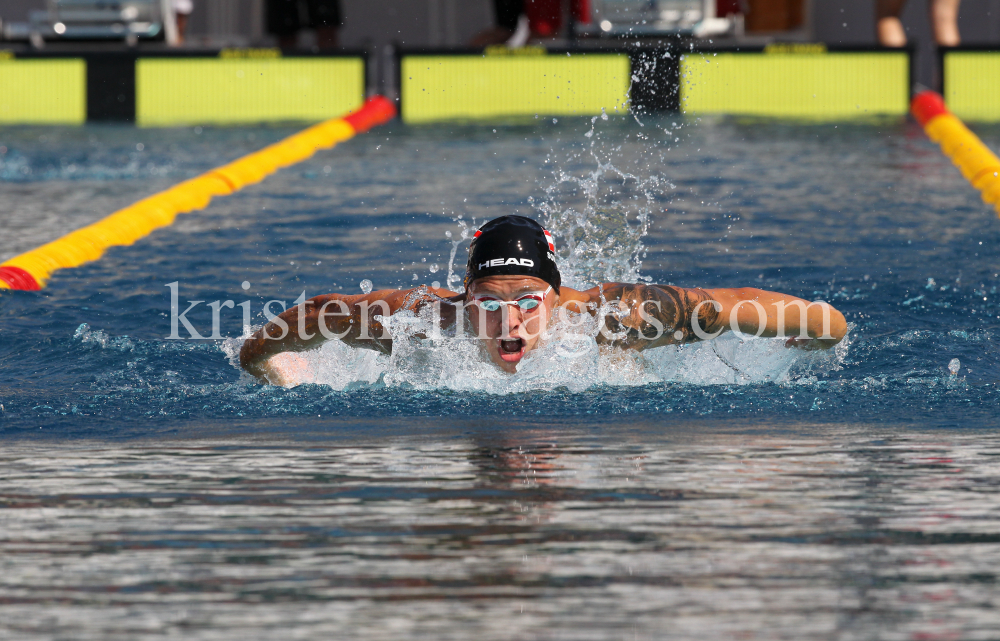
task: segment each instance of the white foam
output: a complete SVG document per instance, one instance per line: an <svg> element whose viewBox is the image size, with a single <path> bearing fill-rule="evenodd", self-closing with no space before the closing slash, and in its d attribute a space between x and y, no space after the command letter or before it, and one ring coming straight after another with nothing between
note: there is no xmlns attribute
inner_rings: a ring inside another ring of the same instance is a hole
<svg viewBox="0 0 1000 641"><path fill-rule="evenodd" d="M556 167L550 183L540 185L544 194L540 200L529 199L540 213L546 227L556 239L556 252L564 285L580 289L589 288L603 282L637 282L645 280L641 274L642 259L646 249L642 240L648 231L657 203L663 201L674 186L664 177L654 173L639 175L617 168L614 163L614 157L621 147L604 150L596 147L595 128L599 117L594 116L587 134L586 153L594 163L590 169L576 170L562 168L573 164L579 155L574 153L563 159L549 158L547 162Z"/></svg>
<svg viewBox="0 0 1000 641"><path fill-rule="evenodd" d="M269 361L274 374L271 382L290 388L302 384L321 384L336 390L379 387L482 392L504 394L562 389L578 393L597 386L631 387L661 383L684 383L697 385L783 383L793 382L799 377L839 369L848 351L846 342L833 351L811 352L784 347L784 339L760 339L727 333L712 341L681 346L667 346L639 352L599 346L592 335L593 325L569 317L565 324L555 323L538 348L528 353L513 374L506 373L490 362L478 339L467 337L434 339L430 317L401 311L385 323L394 340L391 356L331 340L313 351L277 355ZM234 339L222 346L235 364L241 340Z"/></svg>

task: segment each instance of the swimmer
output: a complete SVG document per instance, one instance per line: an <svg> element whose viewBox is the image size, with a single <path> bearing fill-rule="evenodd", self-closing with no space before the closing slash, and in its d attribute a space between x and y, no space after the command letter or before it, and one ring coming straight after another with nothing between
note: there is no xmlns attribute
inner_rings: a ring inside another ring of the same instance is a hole
<svg viewBox="0 0 1000 641"><path fill-rule="evenodd" d="M729 329L756 336L787 338L786 346L807 349L828 349L842 340L848 330L843 315L827 303L806 301L788 295L751 288L725 289L684 288L666 285L607 283L582 292L562 285L551 236L535 220L519 216L505 216L486 223L475 234L469 249L464 293L426 287L404 290L380 290L361 295L328 294L316 297L284 312L244 342L239 357L244 369L267 382L280 383L283 378L267 362L278 353L310 350L333 338L351 345L391 353L392 341L379 319L403 310L418 312L432 305L444 328L473 328L486 357L505 372L514 373L526 355L543 344L542 337L557 317L605 315L596 341L611 348L640 350L710 339Z"/></svg>

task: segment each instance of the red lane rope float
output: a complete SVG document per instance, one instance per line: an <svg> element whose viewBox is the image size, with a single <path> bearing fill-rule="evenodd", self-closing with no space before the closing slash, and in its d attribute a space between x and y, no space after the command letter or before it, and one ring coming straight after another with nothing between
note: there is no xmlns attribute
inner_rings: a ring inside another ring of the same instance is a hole
<svg viewBox="0 0 1000 641"><path fill-rule="evenodd" d="M27 291L35 291L40 289L38 282L30 273L16 266L0 266L0 288L3 288L3 284L7 284L7 288L10 288Z"/></svg>
<svg viewBox="0 0 1000 641"><path fill-rule="evenodd" d="M943 152L961 171L964 176L976 189L980 191L985 202L993 206L1000 215L1000 159L973 133L956 117L947 108L942 97L938 93L931 91L923 91L915 96L911 103L911 112L922 126L930 139L939 144Z"/></svg>
<svg viewBox="0 0 1000 641"><path fill-rule="evenodd" d="M43 287L53 272L59 269L74 267L100 258L108 247L130 245L157 229L172 224L177 214L190 212L206 207L213 197L231 194L245 186L259 182L279 169L295 164L310 157L318 150L332 147L395 117L396 109L392 101L377 95L367 101L360 110L347 116L322 122L256 152L151 196L112 214L101 220L33 250L0 263L0 289L37 290Z"/></svg>

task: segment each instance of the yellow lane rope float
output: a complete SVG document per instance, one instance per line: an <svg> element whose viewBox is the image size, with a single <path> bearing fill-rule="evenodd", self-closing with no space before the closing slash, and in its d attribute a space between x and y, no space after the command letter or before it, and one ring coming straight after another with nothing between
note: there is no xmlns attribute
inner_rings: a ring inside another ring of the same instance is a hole
<svg viewBox="0 0 1000 641"><path fill-rule="evenodd" d="M981 192L983 200L994 207L1000 215L1000 159L973 133L956 117L947 108L940 94L932 91L924 91L917 94L911 102L911 112L922 126L930 139L939 144L944 154L948 156L972 185Z"/></svg>
<svg viewBox="0 0 1000 641"><path fill-rule="evenodd" d="M214 196L228 195L247 185L259 182L279 169L295 164L312 156L317 150L329 148L373 127L391 120L396 114L395 104L383 97L377 96L368 100L360 110L345 117L325 121L267 147L146 198L99 221L0 264L0 289L37 290L44 286L53 272L59 269L73 267L99 259L108 247L130 245L157 229L172 224L177 214L190 212L206 207Z"/></svg>

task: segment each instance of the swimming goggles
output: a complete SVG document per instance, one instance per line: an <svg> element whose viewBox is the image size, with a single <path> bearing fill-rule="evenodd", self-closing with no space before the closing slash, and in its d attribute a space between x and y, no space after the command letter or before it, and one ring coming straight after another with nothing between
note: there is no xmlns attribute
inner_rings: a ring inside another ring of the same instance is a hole
<svg viewBox="0 0 1000 641"><path fill-rule="evenodd" d="M544 292L532 292L523 295L514 300L506 301L490 296L474 296L473 301L482 309L488 312L493 312L499 310L502 306L509 305L515 305L523 311L529 311L536 310L544 301L545 296L553 289L550 285Z"/></svg>

